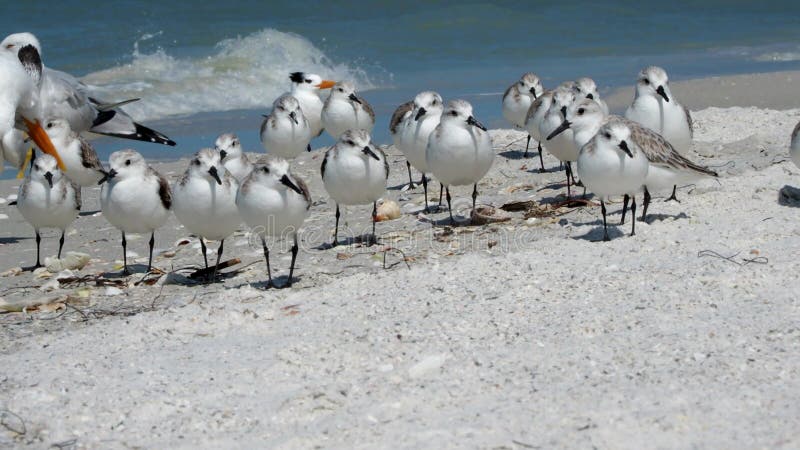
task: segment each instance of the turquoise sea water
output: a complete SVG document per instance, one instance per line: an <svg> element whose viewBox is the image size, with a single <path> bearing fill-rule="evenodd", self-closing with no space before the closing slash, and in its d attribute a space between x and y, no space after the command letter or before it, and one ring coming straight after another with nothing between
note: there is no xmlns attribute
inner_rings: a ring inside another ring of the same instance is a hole
<svg viewBox="0 0 800 450"><path fill-rule="evenodd" d="M602 90L632 83L639 68L653 63L666 67L673 79L800 68L800 2L690 1L654 2L613 1L539 2L325 2L315 1L275 2L232 0L221 2L172 1L168 2L67 0L60 2L11 2L4 5L0 21L3 34L32 30L42 42L44 64L78 75L108 101L141 96L143 100L125 107L134 117L172 136L179 144L176 149L109 139L96 140L101 158L119 148L134 147L151 157L172 158L212 144L214 136L225 131L237 132L248 150L259 151L257 132L261 113L266 112L273 99L288 89L288 72L298 70L313 71L329 78L354 80L380 116L374 136L378 142L388 142L387 121L394 107L424 89L438 90L447 98L464 97L474 104L477 116L490 126L507 126L500 115L499 94L524 71L536 71L549 87L567 78L593 76Z"/></svg>

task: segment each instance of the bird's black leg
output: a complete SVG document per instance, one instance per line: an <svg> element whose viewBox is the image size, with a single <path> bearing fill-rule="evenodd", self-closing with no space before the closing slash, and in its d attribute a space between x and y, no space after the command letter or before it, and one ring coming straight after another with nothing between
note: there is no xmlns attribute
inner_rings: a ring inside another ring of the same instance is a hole
<svg viewBox="0 0 800 450"><path fill-rule="evenodd" d="M222 252L223 254L224 239L222 239L218 248L217 255L216 264L214 268L213 275L211 279L212 281L216 281L217 273L221 258Z"/></svg>
<svg viewBox="0 0 800 450"><path fill-rule="evenodd" d="M636 202L635 195L633 195L631 199L632 200L631 205L631 216L633 217L632 224L631 232L630 236L634 236L635 234L636 212Z"/></svg>
<svg viewBox="0 0 800 450"><path fill-rule="evenodd" d="M439 207L441 207L442 203L442 194L444 193L445 189L444 185L441 182L440 185L440 194L438 204Z"/></svg>
<svg viewBox="0 0 800 450"><path fill-rule="evenodd" d="M423 187L424 193L424 203L425 201L424 211L425 213L429 213L428 200L428 184L426 175L423 172L422 177L422 179L421 179Z"/></svg>
<svg viewBox="0 0 800 450"><path fill-rule="evenodd" d="M65 239L65 230L62 230L62 232L59 241L59 248L57 256L58 259L61 259L61 256L64 243Z"/></svg>
<svg viewBox="0 0 800 450"><path fill-rule="evenodd" d="M475 215L476 204L476 200L478 195L477 187L477 183L474 183L472 195L472 212L471 214L473 218Z"/></svg>
<svg viewBox="0 0 800 450"><path fill-rule="evenodd" d="M41 267L40 258L40 247L41 239L40 234L38 229L35 229L35 238L37 249L36 266L35 264L34 268L38 268Z"/></svg>
<svg viewBox="0 0 800 450"><path fill-rule="evenodd" d="M154 230L151 234L151 237L149 241L149 251L148 270L146 271L150 272L152 264L152 260L154 244L155 243L154 238Z"/></svg>
<svg viewBox="0 0 800 450"><path fill-rule="evenodd" d="M601 208L603 219L604 232L604 236L603 241L610 241L607 230L606 212L606 208L603 200L601 200Z"/></svg>
<svg viewBox="0 0 800 450"><path fill-rule="evenodd" d="M625 218L630 198L629 194L625 194L623 199L623 203L622 216L620 224L621 225L625 223ZM635 220L635 215L634 218Z"/></svg>
<svg viewBox="0 0 800 450"><path fill-rule="evenodd" d="M293 274L294 271L296 258L299 250L298 241L297 235L295 233L294 240L294 244L291 249L292 256L290 268L289 279L287 284L287 288L292 286Z"/></svg>
<svg viewBox="0 0 800 450"><path fill-rule="evenodd" d="M123 258L123 274L125 275L129 275L130 271L128 270L127 261L127 256L126 245L127 245L125 233L123 230L122 234L122 238Z"/></svg>
<svg viewBox="0 0 800 450"><path fill-rule="evenodd" d="M527 139L526 146L523 157L526 158L528 158L528 154L529 146L531 139L532 138L530 134L528 134Z"/></svg>
<svg viewBox="0 0 800 450"><path fill-rule="evenodd" d="M377 211L377 202L373 202L372 221L372 234L369 240L368 245L368 246L372 246L373 244L377 243L376 233Z"/></svg>
<svg viewBox="0 0 800 450"><path fill-rule="evenodd" d="M262 246L266 262L268 277L268 287L272 287L273 283L271 275L271 270L269 256L269 250L266 244L266 242L264 238L262 236L261 240L262 242Z"/></svg>
<svg viewBox="0 0 800 450"><path fill-rule="evenodd" d="M333 241L331 245L332 247L336 247L338 244L338 231L340 215L340 212L338 202L336 206L335 217L335 231Z"/></svg>
<svg viewBox="0 0 800 450"><path fill-rule="evenodd" d="M643 211L642 216L640 220L644 222L646 221L646 219L648 207L651 201L651 197L647 188L645 186L644 190Z"/></svg>
<svg viewBox="0 0 800 450"><path fill-rule="evenodd" d="M307 146L307 152L311 152L312 150L312 146L311 148L310 142Z"/></svg>
<svg viewBox="0 0 800 450"><path fill-rule="evenodd" d="M570 180L571 176L571 163L566 161L565 166L566 179L567 187L567 200L571 199L571 184Z"/></svg>
<svg viewBox="0 0 800 450"><path fill-rule="evenodd" d="M205 269L208 269L207 250L207 249L206 245L202 236L200 237L201 249L203 254L205 266Z"/></svg>
<svg viewBox="0 0 800 450"><path fill-rule="evenodd" d="M540 167L540 173L544 173L545 171L545 169L543 161L543 151L540 141L538 144L538 149L540 160L541 169Z"/></svg>
<svg viewBox="0 0 800 450"><path fill-rule="evenodd" d="M677 185L675 185L674 184L673 189L671 196L665 200L665 202L674 201L679 203L681 202L677 199L676 194Z"/></svg>
<svg viewBox="0 0 800 450"><path fill-rule="evenodd" d="M407 166L408 173L409 179L409 189L413 189L416 187L413 181L411 171L411 165L409 161L406 162Z"/></svg>
<svg viewBox="0 0 800 450"><path fill-rule="evenodd" d="M451 196L449 190L449 186L445 188L446 192L446 198L448 206L449 215L451 224L455 223L452 213L451 202Z"/></svg>

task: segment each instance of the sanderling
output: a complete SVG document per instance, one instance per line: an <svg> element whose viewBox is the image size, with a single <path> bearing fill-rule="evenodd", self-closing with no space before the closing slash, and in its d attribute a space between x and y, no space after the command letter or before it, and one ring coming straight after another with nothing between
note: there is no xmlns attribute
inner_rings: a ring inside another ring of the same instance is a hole
<svg viewBox="0 0 800 450"><path fill-rule="evenodd" d="M635 194L642 190L649 168L648 160L631 135L631 131L626 122L615 120L610 120L603 125L596 134L581 150L577 160L577 171L580 178L589 190L595 193L601 200L601 209L603 217L604 235L603 241L609 241L607 226L605 201L609 196L620 195L632 195L632 212L634 216L636 207ZM635 220L632 220L631 237L635 234Z"/></svg>
<svg viewBox="0 0 800 450"><path fill-rule="evenodd" d="M546 149L559 160L565 163L565 168L567 179L567 198L571 198L571 186L575 181L571 163L577 160L579 149L575 146L571 130L567 130L559 134L553 134L564 122L567 110L572 103L576 100L574 90L560 87L554 91L551 105L540 123L539 132L542 137L546 138Z"/></svg>
<svg viewBox="0 0 800 450"><path fill-rule="evenodd" d="M128 115L118 108L139 99L130 99L122 102L112 103L99 100L89 92L89 88L70 74L43 66L39 60L40 71L28 70L39 90L42 114L44 118L62 118L67 120L72 130L78 133L86 131L117 137L174 146L176 144L163 134L137 123ZM0 44L0 49L18 55L20 50L31 45L41 54L40 42L33 34L25 32L9 35Z"/></svg>
<svg viewBox="0 0 800 450"><path fill-rule="evenodd" d="M100 197L102 214L112 225L121 230L123 252L124 274L128 274L126 247L126 233L150 233L148 271L151 269L155 230L164 225L169 217L172 201L171 189L166 179L146 163L145 159L137 152L129 149L115 152L110 155L109 162L110 169L99 183L103 184Z"/></svg>
<svg viewBox="0 0 800 450"><path fill-rule="evenodd" d="M296 98L291 95L284 95L274 101L271 113L265 117L260 129L260 137L262 145L267 153L290 159L294 158L306 150L313 136L312 131Z"/></svg>
<svg viewBox="0 0 800 450"><path fill-rule="evenodd" d="M22 216L34 227L36 240L37 252L35 269L40 267L40 246L41 238L39 232L41 228L56 228L61 230L57 257L60 259L65 237L65 229L77 218L81 205L80 188L65 177L59 169L56 159L46 153L35 157L31 165L31 171L19 189L17 203L18 209Z"/></svg>
<svg viewBox="0 0 800 450"><path fill-rule="evenodd" d="M593 100L585 99L580 102L572 105L568 111L566 119L559 128L554 131L553 135L567 129L572 129L575 133L573 139L576 145L581 147L593 137L604 123L612 120L625 123L629 130L630 137L645 155L649 161L650 165L645 183L643 211L641 220L645 220L648 207L651 199L650 191L661 191L678 183L691 182L702 176L718 176L715 172L694 163L684 157L668 142L659 134L635 122L619 116L606 116L603 112L601 106ZM628 200L627 195L623 204L622 223L624 221Z"/></svg>
<svg viewBox="0 0 800 450"><path fill-rule="evenodd" d="M790 151L791 160L792 159L796 166L800 168L800 122L798 122L793 131L791 136Z"/></svg>
<svg viewBox="0 0 800 450"><path fill-rule="evenodd" d="M679 103L670 90L668 77L665 69L655 66L650 66L643 69L638 76L634 100L630 107L626 110L625 117L642 125L658 133L680 152L685 152L690 148L693 137L693 124L690 111ZM676 195L677 186L673 186L672 194L667 200L677 200Z"/></svg>
<svg viewBox="0 0 800 450"><path fill-rule="evenodd" d="M542 149L542 141L545 137L541 136L540 131L540 127L543 120L552 103L554 91L546 91L536 99L531 105L526 114L524 129L537 141L537 148L540 158L540 173L545 172Z"/></svg>
<svg viewBox="0 0 800 450"><path fill-rule="evenodd" d="M454 100L449 102L442 114L440 123L431 134L426 152L427 165L436 179L446 186L446 195L451 223L454 222L449 187L472 184L472 216L474 218L477 195L477 182L483 178L491 167L495 156L491 138L485 127L474 118L471 104L463 100Z"/></svg>
<svg viewBox="0 0 800 450"><path fill-rule="evenodd" d="M215 144L215 149L219 152L220 158L225 168L241 183L250 173L254 166L242 149L239 138L235 134L229 133L224 133L217 137Z"/></svg>
<svg viewBox="0 0 800 450"><path fill-rule="evenodd" d="M384 194L389 173L389 164L383 151L371 143L369 133L364 130L349 130L341 135L337 143L326 152L321 168L322 179L326 190L336 204L335 216L336 220L335 230L332 246L338 245L338 229L340 214L339 205L359 205L372 203L373 207L372 216L372 234L369 240L368 245L376 244L375 226L377 211L377 200Z"/></svg>
<svg viewBox="0 0 800 450"><path fill-rule="evenodd" d="M609 113L608 107L605 101L600 98L595 81L591 78L587 77L581 77L574 81L573 88L577 94L577 98L581 99L585 98L594 100L601 108L605 114Z"/></svg>
<svg viewBox="0 0 800 450"><path fill-rule="evenodd" d="M105 171L92 145L76 133L72 131L67 120L63 119L49 119L45 125L45 129L62 158L67 169L66 176L81 187L94 186L103 178Z"/></svg>
<svg viewBox="0 0 800 450"><path fill-rule="evenodd" d="M410 188L414 187L411 175L411 165L422 173L422 182L424 191L425 203L424 211L428 213L428 180L426 176L428 169L425 155L430 134L440 122L441 115L443 108L443 102L441 97L437 92L425 91L418 94L413 101L401 105L394 113L390 122L390 130L395 146L406 156Z"/></svg>
<svg viewBox="0 0 800 450"><path fill-rule="evenodd" d="M335 81L324 80L319 76L315 74L308 74L301 72L293 72L289 77L292 83L290 94L297 99L311 129L312 138L319 136L323 130L321 119L321 114L323 107L323 102L319 96L319 89L330 89L335 85Z"/></svg>
<svg viewBox="0 0 800 450"><path fill-rule="evenodd" d="M346 131L360 129L370 134L374 126L375 120L374 111L367 101L356 94L354 84L347 82L339 82L332 88L330 96L325 100L321 115L323 128L336 140Z"/></svg>
<svg viewBox="0 0 800 450"><path fill-rule="evenodd" d="M253 232L260 236L267 267L269 286L274 286L271 274L269 251L265 237L288 238L293 239L291 264L287 286L292 285L295 262L299 250L298 239L298 232L307 216L311 201L309 189L302 179L291 173L288 162L281 159L273 159L263 166L257 166L241 185L236 198L236 203L243 219Z"/></svg>
<svg viewBox="0 0 800 450"><path fill-rule="evenodd" d="M25 140L23 133L25 130L41 150L55 158L60 169L64 171L65 167L58 153L41 124L42 119L38 88L34 81L41 74L42 66L38 51L33 45L26 45L13 54L9 52L0 50L0 142L5 158L9 160L17 159L19 164L23 164L24 157L20 157L19 152L24 154L24 150L20 150Z"/></svg>
<svg viewBox="0 0 800 450"><path fill-rule="evenodd" d="M208 267L207 251L204 239L219 240L216 263L211 280L216 280L217 270L223 250L224 240L236 230L241 221L235 201L239 183L221 164L219 153L211 149L201 149L193 158L184 174L172 187L172 208L178 221L188 230L199 237L206 270Z"/></svg>
<svg viewBox="0 0 800 450"><path fill-rule="evenodd" d="M502 98L502 112L505 118L517 128L525 128L525 124L528 112L534 101L543 94L544 90L539 77L533 73L525 73L519 80L507 88ZM523 156L528 158L528 150L531 139L531 135L529 132L527 139L525 151Z"/></svg>

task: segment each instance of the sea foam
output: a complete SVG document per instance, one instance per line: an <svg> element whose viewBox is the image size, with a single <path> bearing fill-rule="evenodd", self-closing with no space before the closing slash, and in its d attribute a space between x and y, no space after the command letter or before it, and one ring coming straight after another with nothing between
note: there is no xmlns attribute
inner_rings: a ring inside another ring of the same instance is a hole
<svg viewBox="0 0 800 450"><path fill-rule="evenodd" d="M140 100L123 108L138 120L150 120L178 115L187 115L202 112L265 108L290 87L289 72L302 71L319 74L324 78L354 81L361 91L375 87L362 69L342 63L335 63L303 36L271 29L265 29L249 35L220 41L214 47L213 54L198 58L175 58L162 49L146 54L139 52L139 42L153 38L158 35L144 35L135 43L131 62L88 74L82 78L92 93L106 101L118 101L139 96Z"/></svg>

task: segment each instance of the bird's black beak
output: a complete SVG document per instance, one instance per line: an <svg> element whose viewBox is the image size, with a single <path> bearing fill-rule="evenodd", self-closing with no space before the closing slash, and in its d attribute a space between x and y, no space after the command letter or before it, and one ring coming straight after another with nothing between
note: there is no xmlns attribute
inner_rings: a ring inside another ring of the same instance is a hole
<svg viewBox="0 0 800 450"><path fill-rule="evenodd" d="M566 119L566 115L567 107L563 105L560 111L563 117Z"/></svg>
<svg viewBox="0 0 800 450"><path fill-rule="evenodd" d="M418 121L421 117L425 115L427 111L426 112L425 108L420 108L414 119L416 121Z"/></svg>
<svg viewBox="0 0 800 450"><path fill-rule="evenodd" d="M360 99L354 94L356 93L352 93L347 97L351 100L355 102L360 104L362 103Z"/></svg>
<svg viewBox="0 0 800 450"><path fill-rule="evenodd" d="M298 119L297 121L296 113L293 111L289 113L289 116L295 124L299 124Z"/></svg>
<svg viewBox="0 0 800 450"><path fill-rule="evenodd" d="M484 131L487 131L486 127L483 125L472 116L470 116L467 120L468 124L476 127Z"/></svg>
<svg viewBox="0 0 800 450"><path fill-rule="evenodd" d="M632 152L630 150L626 142L625 140L621 141L619 145L618 145L620 149L624 151L629 157L633 158Z"/></svg>
<svg viewBox="0 0 800 450"><path fill-rule="evenodd" d="M53 186L53 174L49 171L44 174L45 179L47 180L50 187L51 189Z"/></svg>
<svg viewBox="0 0 800 450"><path fill-rule="evenodd" d="M369 146L365 146L363 150L362 149L363 153L375 159L376 160L380 161L380 159L377 155Z"/></svg>
<svg viewBox="0 0 800 450"><path fill-rule="evenodd" d="M227 152L224 150L219 150L220 158L222 160L224 160L227 155Z"/></svg>
<svg viewBox="0 0 800 450"><path fill-rule="evenodd" d="M561 125L546 137L546 140L550 140L563 132L571 127L571 123L568 120L564 120Z"/></svg>
<svg viewBox="0 0 800 450"><path fill-rule="evenodd" d="M112 169L108 171L101 171L102 174L103 172L103 177L98 181L98 185L101 185L109 180L113 178L117 175L116 169Z"/></svg>
<svg viewBox="0 0 800 450"><path fill-rule="evenodd" d="M216 167L212 166L213 167L209 168L208 172L215 180L218 184L218 185L222 185L222 182L219 176L219 174Z"/></svg>
<svg viewBox="0 0 800 450"><path fill-rule="evenodd" d="M536 88L535 87L533 87L529 90L533 97L535 101L537 98L536 92Z"/></svg>
<svg viewBox="0 0 800 450"><path fill-rule="evenodd" d="M586 98L590 99L594 99L594 97L592 93L590 93L586 95Z"/></svg>
<svg viewBox="0 0 800 450"><path fill-rule="evenodd" d="M287 174L284 174L281 178L280 180L282 184L283 184L297 193L302 196L304 195L303 191L289 178Z"/></svg>
<svg viewBox="0 0 800 450"><path fill-rule="evenodd" d="M656 90L657 93L667 102L671 101L669 99L669 98L666 93L663 86L659 86Z"/></svg>

